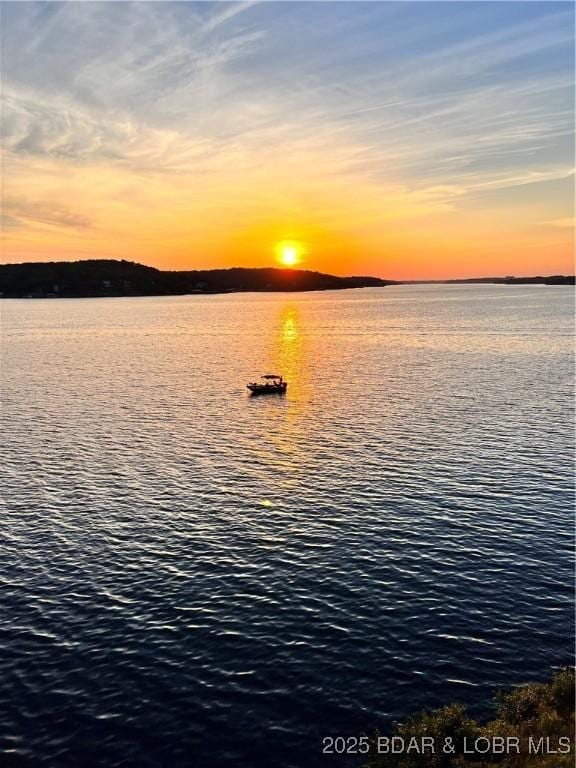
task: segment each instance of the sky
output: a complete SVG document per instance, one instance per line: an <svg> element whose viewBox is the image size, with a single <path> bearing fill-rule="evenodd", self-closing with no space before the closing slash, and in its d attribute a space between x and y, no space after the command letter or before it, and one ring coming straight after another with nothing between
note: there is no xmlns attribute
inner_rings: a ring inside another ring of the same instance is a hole
<svg viewBox="0 0 576 768"><path fill-rule="evenodd" d="M574 6L565 2L25 2L2 2L2 249L4 262L75 260L91 258L126 259L166 269L200 269L239 266L273 266L278 242L289 240L301 244L301 267L342 275L367 274L398 279L573 273L574 135Z"/></svg>

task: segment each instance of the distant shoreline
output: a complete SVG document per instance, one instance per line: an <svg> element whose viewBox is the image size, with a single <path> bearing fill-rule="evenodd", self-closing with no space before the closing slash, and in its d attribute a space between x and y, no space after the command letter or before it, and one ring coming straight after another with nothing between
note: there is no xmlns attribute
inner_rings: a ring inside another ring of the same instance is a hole
<svg viewBox="0 0 576 768"><path fill-rule="evenodd" d="M112 260L85 260L73 262L42 262L0 265L0 298L99 298L153 296L200 295L247 292L303 292L397 285L447 284L513 284L575 285L575 276L558 275L527 277L514 276L439 280L397 281L368 276L341 277L305 270L270 268L240 268L181 271L164 271L132 262Z"/></svg>
<svg viewBox="0 0 576 768"><path fill-rule="evenodd" d="M549 275L551 276L503 277L469 278L438 280L428 280L398 281L398 284L409 285L432 284L490 284L513 285L519 284L550 285L576 285L576 278L574 275Z"/></svg>

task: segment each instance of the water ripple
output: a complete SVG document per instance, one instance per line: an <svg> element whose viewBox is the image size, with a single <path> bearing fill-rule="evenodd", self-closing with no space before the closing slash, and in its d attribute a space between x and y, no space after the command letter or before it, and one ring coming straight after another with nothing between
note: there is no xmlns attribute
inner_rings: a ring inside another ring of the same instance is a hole
<svg viewBox="0 0 576 768"><path fill-rule="evenodd" d="M74 768L246 767L315 768L329 763L320 753L322 735L355 735L418 709L456 699L483 708L494 688L541 677L570 659L572 644L573 575L572 470L565 458L572 454L572 293L564 288L514 287L405 286L343 293L57 301L4 301L3 412L4 522L0 544L2 593L0 635L0 756L8 764ZM247 399L244 382L273 367L291 381L287 398Z"/></svg>

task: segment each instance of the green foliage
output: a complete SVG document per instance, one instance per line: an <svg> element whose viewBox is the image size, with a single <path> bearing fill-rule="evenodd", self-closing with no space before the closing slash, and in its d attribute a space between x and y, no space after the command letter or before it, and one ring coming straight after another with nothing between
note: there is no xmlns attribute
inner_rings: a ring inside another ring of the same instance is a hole
<svg viewBox="0 0 576 768"><path fill-rule="evenodd" d="M498 764L502 768L571 768L574 764L574 706L575 674L573 669L563 669L549 683L533 683L497 696L498 710L494 720L481 724L470 718L462 705L453 704L433 712L422 712L395 728L391 736L402 737L406 746L414 736L415 742L421 744L422 737L432 737L436 746L434 754L403 751L399 754L378 754L378 734L372 739L370 756L364 768L481 768ZM463 754L463 744L473 745L478 738L491 740L495 737L516 737L520 739L520 755L511 750L500 754L490 751L486 754L477 753ZM542 754L529 749L529 740L549 739L552 746L557 747L559 737L571 739L571 751L567 754ZM446 738L450 738L455 746L454 754L444 754L438 746L444 744Z"/></svg>
<svg viewBox="0 0 576 768"><path fill-rule="evenodd" d="M575 677L573 669L565 669L555 675L551 683L532 684L519 688L499 696L499 719L508 723L521 725L539 721L543 717L553 712L562 720L574 713L574 693Z"/></svg>

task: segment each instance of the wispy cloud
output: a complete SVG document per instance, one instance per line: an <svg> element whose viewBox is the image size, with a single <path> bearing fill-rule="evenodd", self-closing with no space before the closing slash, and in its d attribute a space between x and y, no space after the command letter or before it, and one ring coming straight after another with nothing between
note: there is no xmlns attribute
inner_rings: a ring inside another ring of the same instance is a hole
<svg viewBox="0 0 576 768"><path fill-rule="evenodd" d="M564 229L568 229L574 232L576 225L574 217L568 217L564 218L548 221L543 222L544 225L552 227Z"/></svg>
<svg viewBox="0 0 576 768"><path fill-rule="evenodd" d="M92 225L88 219L70 210L57 205L51 205L44 200L3 198L3 213L6 218L4 224L12 228L23 226L30 223L59 228L87 229Z"/></svg>
<svg viewBox="0 0 576 768"><path fill-rule="evenodd" d="M209 17L203 26L204 31L210 32L225 24L233 19L258 5L258 0L250 0L246 2L226 3L226 8L221 12Z"/></svg>

